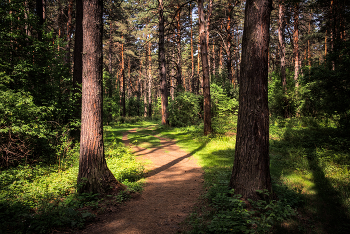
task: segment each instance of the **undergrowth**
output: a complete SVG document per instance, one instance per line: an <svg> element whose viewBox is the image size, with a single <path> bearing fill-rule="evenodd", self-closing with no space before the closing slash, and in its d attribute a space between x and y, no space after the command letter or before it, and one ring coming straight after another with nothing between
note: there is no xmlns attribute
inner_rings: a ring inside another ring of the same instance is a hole
<svg viewBox="0 0 350 234"><path fill-rule="evenodd" d="M229 122L230 117L223 120L218 119L217 123L224 121L228 122L226 126L220 128L211 135L204 137L202 133L203 125L180 128L159 127L159 131L165 136L176 139L180 147L195 155L205 172L205 192L200 202L186 222L188 233L349 233L350 195L349 167L350 163L349 153L350 138L347 132L337 128L331 120L308 118L282 119L272 119L270 127L270 164L273 187L274 200L262 200L257 203L251 202L244 202L227 187L232 170L235 144L234 123Z"/></svg>
<svg viewBox="0 0 350 234"><path fill-rule="evenodd" d="M123 202L130 197L130 192L142 192L143 178L144 167L136 161L130 150L120 143L121 138L115 137L108 137L117 129L110 126L105 129L107 135L105 145L105 155L108 166L117 179L128 187L128 192L124 192L117 195L113 195L103 196L99 194L88 194L90 193L77 194L76 178L78 174L79 154L79 147L71 148L67 158L61 159L59 164L51 165L47 165L40 163L36 165L20 165L16 167L0 171L0 233L48 233L55 229L70 228L82 228L87 221L90 220L109 206Z"/></svg>

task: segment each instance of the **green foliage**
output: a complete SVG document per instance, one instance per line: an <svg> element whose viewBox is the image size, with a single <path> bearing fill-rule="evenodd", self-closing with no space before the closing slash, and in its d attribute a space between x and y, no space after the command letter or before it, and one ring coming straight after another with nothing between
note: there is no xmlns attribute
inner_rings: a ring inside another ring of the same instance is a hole
<svg viewBox="0 0 350 234"><path fill-rule="evenodd" d="M291 218L296 215L296 211L288 204L287 200L262 200L254 201L250 200L246 201L238 194L234 194L234 190L230 190L227 186L230 173L229 171L225 173L221 172L209 189L205 196L209 200L211 208L209 213L205 214L204 220L201 223L191 219L190 222L194 227L190 233L270 233L274 227L282 222ZM266 198L270 195L265 191L256 191Z"/></svg>
<svg viewBox="0 0 350 234"><path fill-rule="evenodd" d="M60 159L58 164L50 165L39 163L36 165L19 165L14 168L9 168L0 172L0 219L1 217L0 230L1 233L48 233L57 228L82 228L86 222L95 216L90 210L99 210L104 202L100 195L87 193L81 194L76 194L76 180L78 172L78 166L79 149L61 144L61 148L57 152L68 151L65 157ZM128 186L128 192L122 195L124 200L130 192L138 192L142 191L144 167L134 158L129 149L115 141L110 141L106 143L106 160L109 168L118 180ZM115 130L110 127L106 130L111 132ZM115 202L119 201L117 196L114 200Z"/></svg>
<svg viewBox="0 0 350 234"><path fill-rule="evenodd" d="M238 100L235 98L231 98L227 96L223 89L221 87L214 83L212 83L210 89L211 95L211 99L212 117L226 117L238 113Z"/></svg>
<svg viewBox="0 0 350 234"><path fill-rule="evenodd" d="M25 3L18 1L3 2L0 11L0 25L2 29L0 33L0 143L0 166L5 167L36 161L52 162L56 160L57 149L59 149L65 135L80 126L75 116L78 95L73 94L70 73L70 67L64 62L65 50L57 51L57 45L64 46L61 40L54 37L53 33L42 32L41 40L35 35L31 35L26 32L25 27L35 34L42 30L38 24L36 15L32 12L25 8Z"/></svg>
<svg viewBox="0 0 350 234"><path fill-rule="evenodd" d="M199 124L202 116L202 112L203 100L202 96L196 95L192 93L186 91L177 93L177 95L174 100L170 100L168 108L168 112L169 114L168 119L171 126L175 126L179 127L186 126L195 125Z"/></svg>
<svg viewBox="0 0 350 234"><path fill-rule="evenodd" d="M281 78L279 72L275 71L269 74L270 75L269 80L270 80L268 88L269 108L270 112L273 117L286 117L295 115L299 104L296 93L295 88L295 83L293 79L293 74L287 70L286 73L286 79L287 83L284 91L283 88Z"/></svg>
<svg viewBox="0 0 350 234"><path fill-rule="evenodd" d="M340 126L347 129L350 125L350 83L349 79L350 55L350 42L346 42L339 46L341 49L338 54L333 52L327 59L327 63L323 63L318 66L314 66L310 69L305 71L305 75L301 80L301 87L300 91L303 101L300 110L303 115L318 117L338 117L337 119Z"/></svg>

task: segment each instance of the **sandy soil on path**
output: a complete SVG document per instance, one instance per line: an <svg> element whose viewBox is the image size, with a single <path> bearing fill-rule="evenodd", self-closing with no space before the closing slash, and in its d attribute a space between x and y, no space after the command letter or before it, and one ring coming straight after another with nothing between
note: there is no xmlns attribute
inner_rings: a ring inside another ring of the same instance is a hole
<svg viewBox="0 0 350 234"><path fill-rule="evenodd" d="M146 165L147 173L146 175L147 179L145 188L141 195L123 204L117 212L106 215L99 222L88 225L88 227L79 233L107 233L130 234L162 234L181 233L180 223L190 214L202 191L203 179L203 172L194 157L182 150L176 145L174 140L159 138L162 144L155 148L147 148L133 147L134 154L137 155L138 160L152 161ZM124 144L129 144L127 137L127 133L124 133L123 140Z"/></svg>

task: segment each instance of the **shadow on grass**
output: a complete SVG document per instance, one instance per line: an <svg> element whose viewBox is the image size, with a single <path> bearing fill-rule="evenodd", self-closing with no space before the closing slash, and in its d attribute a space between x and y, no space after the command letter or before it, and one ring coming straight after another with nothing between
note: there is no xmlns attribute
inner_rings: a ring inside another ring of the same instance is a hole
<svg viewBox="0 0 350 234"><path fill-rule="evenodd" d="M302 195L308 202L305 211L310 218L315 221L318 229L310 231L314 233L350 233L350 229L349 208L346 207L339 191L335 188L327 177L324 169L322 165L326 163L336 163L340 165L347 165L349 162L349 154L348 150L349 136L340 130L328 128L308 128L296 129L291 126L288 126L281 140L273 140L271 146L272 151L277 151L279 155L272 159L272 164L277 168L272 168L272 172L281 180L283 176L291 176L298 170L312 174L312 181L314 185L313 189L315 194ZM335 159L335 153L340 153L344 156L339 160ZM318 153L318 149L327 150L327 154ZM306 229L313 229L310 226ZM288 227L285 231L288 233Z"/></svg>

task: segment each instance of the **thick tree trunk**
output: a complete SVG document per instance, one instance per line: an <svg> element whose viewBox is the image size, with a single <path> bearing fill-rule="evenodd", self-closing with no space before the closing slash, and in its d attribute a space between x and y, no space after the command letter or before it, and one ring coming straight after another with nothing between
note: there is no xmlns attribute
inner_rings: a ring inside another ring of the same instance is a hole
<svg viewBox="0 0 350 234"><path fill-rule="evenodd" d="M166 63L165 58L164 37L164 23L163 6L163 2L162 0L158 0L159 6L159 58L159 66L160 84L161 98L162 120L162 124L165 125L167 124L167 116L168 96L167 84L166 75Z"/></svg>
<svg viewBox="0 0 350 234"><path fill-rule="evenodd" d="M206 39L204 12L203 7L203 2L202 0L198 0L199 23L199 25L200 45L201 49L202 67L203 71L203 85L204 107L204 135L208 135L212 132L211 121L211 110L210 89L210 81L209 72L208 59L208 55L207 51L208 51Z"/></svg>
<svg viewBox="0 0 350 234"><path fill-rule="evenodd" d="M102 58L102 14L103 0L85 0L83 4L83 30L84 34L83 51L83 78L81 135L79 168L78 181L78 193L88 192L97 193L104 193L109 191L111 187L118 190L122 188L111 172L108 168L104 156L103 132L102 113L102 104L103 100L102 89L102 67L103 63Z"/></svg>
<svg viewBox="0 0 350 234"><path fill-rule="evenodd" d="M246 0L244 30L242 44L242 51L241 74L239 94L239 106L236 145L234 163L230 183L230 187L234 189L236 194L242 194L244 198L258 199L260 198L256 191L266 189L271 192L271 182L269 164L269 121L268 98L268 63L269 33L270 17L272 6L272 0Z"/></svg>

